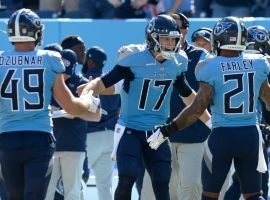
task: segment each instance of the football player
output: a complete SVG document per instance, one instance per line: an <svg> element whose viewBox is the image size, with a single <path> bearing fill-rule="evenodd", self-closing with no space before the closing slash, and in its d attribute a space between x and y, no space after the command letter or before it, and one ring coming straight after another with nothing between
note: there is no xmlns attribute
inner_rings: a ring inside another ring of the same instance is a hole
<svg viewBox="0 0 270 200"><path fill-rule="evenodd" d="M115 142L116 140L115 150L118 169L119 180L114 197L115 200L130 200L132 187L141 168L142 158L151 178L156 200L169 200L169 183L171 172L171 154L168 142L164 143L157 151L153 151L147 144L147 138L153 134L152 129L158 124L165 123L169 114L170 99L173 87L176 87L180 95L184 97L184 101L188 104L192 102L196 94L188 85L186 81L183 73L187 68L187 59L186 55L183 51L179 50L182 36L179 28L175 21L172 17L165 15L158 15L150 20L145 30L146 44L130 45L124 47L120 49L117 64L110 72L90 82L84 89L82 94L87 93L89 89L94 91L94 94L98 94L119 81L124 79L123 87L121 91L121 106L120 117L115 128ZM209 113L205 112L201 119L206 123L210 118Z"/></svg>
<svg viewBox="0 0 270 200"><path fill-rule="evenodd" d="M14 50L1 52L0 57L0 81L1 79L0 96L0 159L2 176L7 192L8 199L44 199L47 189L51 174L51 170L53 162L52 157L55 147L55 140L52 133L50 106L49 105L52 95L58 100L63 108L69 113L73 115L79 115L87 113L88 111L95 112L97 108L95 98L89 94L83 97L79 98L74 97L64 84L63 74L65 67L58 52L34 49L41 43L44 26L38 15L29 9L20 9L12 14L7 24L9 41L14 45Z"/></svg>
<svg viewBox="0 0 270 200"><path fill-rule="evenodd" d="M157 150L159 145L178 130L181 130L195 122L211 102L212 124L213 128L208 140L208 143L205 151L202 169L202 181L203 187L202 200L211 200L218 199L220 191L233 161L240 182L241 190L246 200L259 200L264 199L261 195L261 173L267 170L262 147L262 139L258 125L256 105L259 97L265 102L268 108L270 104L270 89L267 77L269 73L269 63L263 56L251 56L241 53L246 49L247 30L242 21L236 17L225 17L218 21L214 27L213 32L213 49L217 56L213 58L207 59L196 68L196 77L200 84L200 88L195 99L190 106L185 109L174 119L169 124L159 127L153 135L148 140L150 147Z"/></svg>

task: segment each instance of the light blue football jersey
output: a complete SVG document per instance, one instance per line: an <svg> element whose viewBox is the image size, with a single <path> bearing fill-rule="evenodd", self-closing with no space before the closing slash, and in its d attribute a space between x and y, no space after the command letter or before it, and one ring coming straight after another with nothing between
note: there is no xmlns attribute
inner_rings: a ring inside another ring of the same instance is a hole
<svg viewBox="0 0 270 200"><path fill-rule="evenodd" d="M29 52L2 52L0 55L0 77L1 85L0 108L0 133L14 131L21 131L30 130L37 131L52 132L52 124L50 114L50 108L49 106L52 95L53 87L57 73L61 73L64 72L65 68L59 53L51 51L41 50Z"/></svg>
<svg viewBox="0 0 270 200"><path fill-rule="evenodd" d="M127 53L128 55L122 57L116 64L125 67L129 67L134 75L134 79L130 83L129 91L121 90L121 108L120 117L118 123L122 125L133 129L146 131L147 130L152 130L156 125L160 125L165 123L169 115L170 104L170 100L174 81L178 75L187 70L187 55L182 51L176 55L176 60L167 60L160 64L146 48L147 47L141 45L134 48L138 47L138 51L131 51Z"/></svg>
<svg viewBox="0 0 270 200"><path fill-rule="evenodd" d="M227 127L256 125L258 123L257 114L257 104L261 85L266 80L269 73L269 63L261 54L248 54L244 53L239 56L230 58L221 56L208 59L203 62L203 64L197 66L196 71L196 76L197 80L209 83L210 85L214 87L214 92L211 105L212 123L213 127L219 127L223 126Z"/></svg>

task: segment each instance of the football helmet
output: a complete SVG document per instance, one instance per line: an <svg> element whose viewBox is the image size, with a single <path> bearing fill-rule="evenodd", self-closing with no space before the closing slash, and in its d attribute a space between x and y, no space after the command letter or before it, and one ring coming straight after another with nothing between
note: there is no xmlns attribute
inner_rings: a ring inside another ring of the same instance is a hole
<svg viewBox="0 0 270 200"><path fill-rule="evenodd" d="M42 24L40 19L38 15L34 12L29 9L27 9L23 8L23 9L18 10L12 14L8 22L8 33L9 41L13 43L14 42L28 42L32 41L36 42L36 45L41 43L43 28L44 30L44 25Z"/></svg>
<svg viewBox="0 0 270 200"><path fill-rule="evenodd" d="M221 49L223 49L237 51L241 51L245 50L246 46L247 34L247 30L244 24L240 18L231 16L229 17L225 17L219 20L215 25L213 29L212 35L212 39L211 41L213 50L218 56L220 48Z"/></svg>
<svg viewBox="0 0 270 200"><path fill-rule="evenodd" d="M175 53L179 51L181 43L182 35L180 31L179 27L176 22L173 18L167 15L162 14L154 17L151 19L146 27L145 31L146 43L148 49L160 54L166 59L174 59L175 57ZM163 37L169 37L174 38L176 39L175 44L173 47L163 46L160 44L160 38Z"/></svg>
<svg viewBox="0 0 270 200"><path fill-rule="evenodd" d="M44 50L48 50L55 51L59 53L61 53L62 49L63 50L61 46L59 44L55 43L53 43L46 45L44 48Z"/></svg>
<svg viewBox="0 0 270 200"><path fill-rule="evenodd" d="M193 32L192 36L191 37L191 41L193 42L198 38L203 38L209 42L211 41L212 30L209 28L203 27L201 28L200 28Z"/></svg>
<svg viewBox="0 0 270 200"><path fill-rule="evenodd" d="M270 55L270 46L269 42L270 38L268 30L265 27L261 26L252 26L247 28L248 35L247 40L247 52L256 53L260 53L264 55Z"/></svg>
<svg viewBox="0 0 270 200"><path fill-rule="evenodd" d="M73 75L75 71L75 68L77 64L77 56L75 52L70 49L65 49L61 51L61 53L62 59L66 69L65 73L69 75Z"/></svg>

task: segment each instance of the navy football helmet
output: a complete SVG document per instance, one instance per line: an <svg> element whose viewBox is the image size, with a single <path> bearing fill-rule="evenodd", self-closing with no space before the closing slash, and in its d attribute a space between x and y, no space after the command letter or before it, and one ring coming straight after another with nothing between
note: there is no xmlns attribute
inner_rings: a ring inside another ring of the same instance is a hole
<svg viewBox="0 0 270 200"><path fill-rule="evenodd" d="M61 53L62 49L63 50L61 46L59 44L55 43L53 43L46 45L44 48L44 50L57 51L55 52Z"/></svg>
<svg viewBox="0 0 270 200"><path fill-rule="evenodd" d="M43 28L44 30L44 25L42 24L40 19L38 15L34 12L29 9L23 9L25 8L18 10L12 14L8 22L8 33L9 41L13 43L14 42L28 42L32 41L36 42L36 45L41 43Z"/></svg>
<svg viewBox="0 0 270 200"><path fill-rule="evenodd" d="M61 54L63 62L66 68L66 69L65 73L69 75L73 75L75 71L75 68L77 64L77 56L75 52L70 49L65 49L61 51Z"/></svg>
<svg viewBox="0 0 270 200"><path fill-rule="evenodd" d="M182 35L180 31L180 29L175 20L171 17L167 15L161 14L163 15L159 15L152 18L146 27L145 32L145 33L147 48L162 55L165 59L174 59L175 57L175 53L179 51L181 43ZM169 37L176 38L176 43L174 47L170 47L170 49L162 47L159 41L160 37Z"/></svg>
<svg viewBox="0 0 270 200"><path fill-rule="evenodd" d="M261 26L250 26L252 27L248 27L247 32L248 32L247 43L247 52L256 53L260 53L264 55L270 55L270 46L269 42L270 38L268 30L265 27Z"/></svg>
<svg viewBox="0 0 270 200"><path fill-rule="evenodd" d="M203 27L201 28L200 28L193 32L192 36L191 37L191 41L193 42L198 38L203 38L209 42L211 41L212 30L209 28Z"/></svg>
<svg viewBox="0 0 270 200"><path fill-rule="evenodd" d="M244 24L240 18L236 17L224 17L216 23L213 29L212 36L212 41L211 39L213 50L215 53L219 53L219 50L222 49L238 51L242 51L245 50L246 46L247 34L247 30Z"/></svg>

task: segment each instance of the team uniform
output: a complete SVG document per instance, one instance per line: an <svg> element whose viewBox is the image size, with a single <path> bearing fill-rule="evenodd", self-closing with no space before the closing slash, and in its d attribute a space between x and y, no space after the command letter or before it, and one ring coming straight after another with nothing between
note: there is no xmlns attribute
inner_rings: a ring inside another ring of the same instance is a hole
<svg viewBox="0 0 270 200"><path fill-rule="evenodd" d="M206 82L212 86L215 91L213 95L211 106L212 122L213 129L208 140L208 145L205 152L202 173L203 190L211 192L219 192L230 168L232 161L234 162L236 173L240 180L242 193L255 193L261 190L261 175L259 171L265 170L264 162L262 151L262 143L261 134L258 126L257 111L256 107L260 90L259 89L269 73L269 64L267 60L258 56L249 54L243 54L237 57L223 57L219 56L208 60L196 68L196 77L198 81Z"/></svg>
<svg viewBox="0 0 270 200"><path fill-rule="evenodd" d="M124 79L123 87L121 93L121 104L120 117L115 129L116 133L124 132L117 150L117 161L119 176L124 175L134 177L133 184L138 174L143 159L145 166L149 173L153 182L153 186L157 199L169 199L168 193L163 194L157 189L162 186L157 183L169 182L171 170L171 158L169 144L165 143L156 151L150 149L146 140L151 134L156 125L164 124L169 115L169 102L173 87L174 86L181 90L181 96L189 96L191 92L189 87L185 91L186 83L183 73L187 68L187 58L184 52L177 54L176 59L179 64L177 65L174 60L166 60L162 63L157 62L145 45L130 45L124 52L120 52L122 58L118 62L113 70L101 77L106 88L116 83L122 79ZM131 49L136 49L133 53ZM119 181L119 185L124 184Z"/></svg>
<svg viewBox="0 0 270 200"><path fill-rule="evenodd" d="M1 87L0 110L0 156L2 176L11 199L19 199L24 196L24 199L44 199L51 174L52 164L52 157L55 147L55 141L52 132L52 125L49 105L52 95L52 90L57 73L63 73L65 68L58 53L42 50L28 52L2 52L0 56L0 73Z"/></svg>
<svg viewBox="0 0 270 200"><path fill-rule="evenodd" d="M252 26L247 28L248 37L247 38L247 47L245 51L246 53L257 54L255 55L250 55L251 57L258 56L264 57L269 60L270 45L269 44L270 37L268 31L265 27L261 26ZM260 98L257 105L257 112L258 122L260 123L260 127L264 141L263 147L265 160L268 167L268 161L267 148L269 144L269 128L267 124L269 124L269 111L266 110L264 102ZM226 193L223 200L230 200L239 199L241 195L240 186L238 179L235 173L232 176L231 184ZM269 175L268 170L262 174L262 195L266 200L268 196L268 185ZM269 82L269 75L268 80Z"/></svg>

